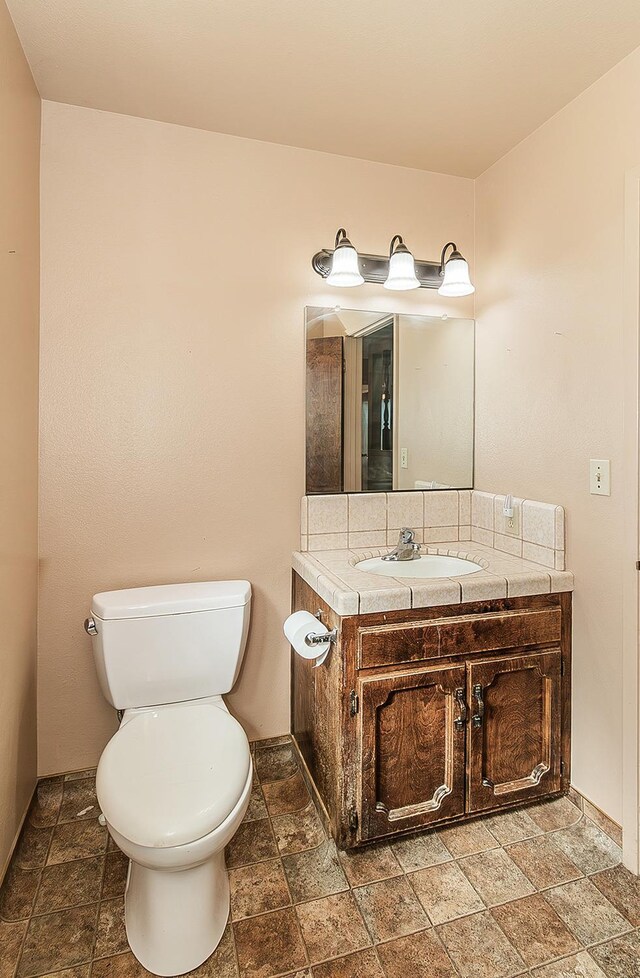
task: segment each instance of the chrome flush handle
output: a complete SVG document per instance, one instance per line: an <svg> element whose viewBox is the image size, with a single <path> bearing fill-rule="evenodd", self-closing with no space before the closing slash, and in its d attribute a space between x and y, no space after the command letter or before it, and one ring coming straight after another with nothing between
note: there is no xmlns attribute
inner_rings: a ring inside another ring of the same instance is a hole
<svg viewBox="0 0 640 978"><path fill-rule="evenodd" d="M92 616L84 620L84 628L87 634L91 636L94 636L98 634L98 632L95 621Z"/></svg>

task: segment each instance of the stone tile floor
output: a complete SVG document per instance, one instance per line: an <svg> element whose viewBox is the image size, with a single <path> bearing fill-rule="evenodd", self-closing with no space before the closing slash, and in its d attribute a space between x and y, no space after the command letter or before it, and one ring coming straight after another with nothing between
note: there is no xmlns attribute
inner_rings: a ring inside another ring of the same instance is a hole
<svg viewBox="0 0 640 978"><path fill-rule="evenodd" d="M201 978L504 978L523 974L543 978L640 978L640 882L620 865L620 851L615 842L566 798L351 853L340 853L327 837L299 772L287 738L255 744L255 784L247 816L227 852L231 889L231 919L218 950L193 974ZM42 781L0 895L0 978L27 978L56 975L60 978L136 978L147 974L128 950L122 913L127 862L98 823L93 771Z"/></svg>

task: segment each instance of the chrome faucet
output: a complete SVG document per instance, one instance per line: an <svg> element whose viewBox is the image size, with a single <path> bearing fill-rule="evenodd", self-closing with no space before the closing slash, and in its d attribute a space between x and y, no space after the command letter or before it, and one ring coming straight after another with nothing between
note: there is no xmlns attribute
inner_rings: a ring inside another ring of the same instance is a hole
<svg viewBox="0 0 640 978"><path fill-rule="evenodd" d="M415 535L414 531L406 527L401 529L397 546L392 552L382 557L382 560L389 561L403 561L419 559L420 555L420 544L415 541Z"/></svg>

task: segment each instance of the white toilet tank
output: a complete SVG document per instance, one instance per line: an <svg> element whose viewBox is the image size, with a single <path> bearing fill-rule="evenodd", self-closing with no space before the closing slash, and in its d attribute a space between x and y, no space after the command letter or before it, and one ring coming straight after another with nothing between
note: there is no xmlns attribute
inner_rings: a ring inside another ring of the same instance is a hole
<svg viewBox="0 0 640 978"><path fill-rule="evenodd" d="M241 580L168 585L111 591L94 595L87 629L92 636L94 659L104 697L118 710L186 701L229 692L237 679L245 648L250 616L251 584Z"/></svg>

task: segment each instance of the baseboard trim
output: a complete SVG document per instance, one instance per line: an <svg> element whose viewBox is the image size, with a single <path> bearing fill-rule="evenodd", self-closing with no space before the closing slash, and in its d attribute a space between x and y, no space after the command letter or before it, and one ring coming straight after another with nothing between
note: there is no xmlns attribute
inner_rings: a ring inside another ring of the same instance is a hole
<svg viewBox="0 0 640 978"><path fill-rule="evenodd" d="M0 873L0 886L4 880L7 871L10 865L16 848L22 832L34 799L38 787L39 779L36 779L34 786L26 807L19 824L7 857L4 864L1 868Z"/></svg>
<svg viewBox="0 0 640 978"><path fill-rule="evenodd" d="M607 815L587 798L583 795L572 785L569 791L569 797L583 813L583 814L589 818L607 835L620 846L622 846L622 827Z"/></svg>

